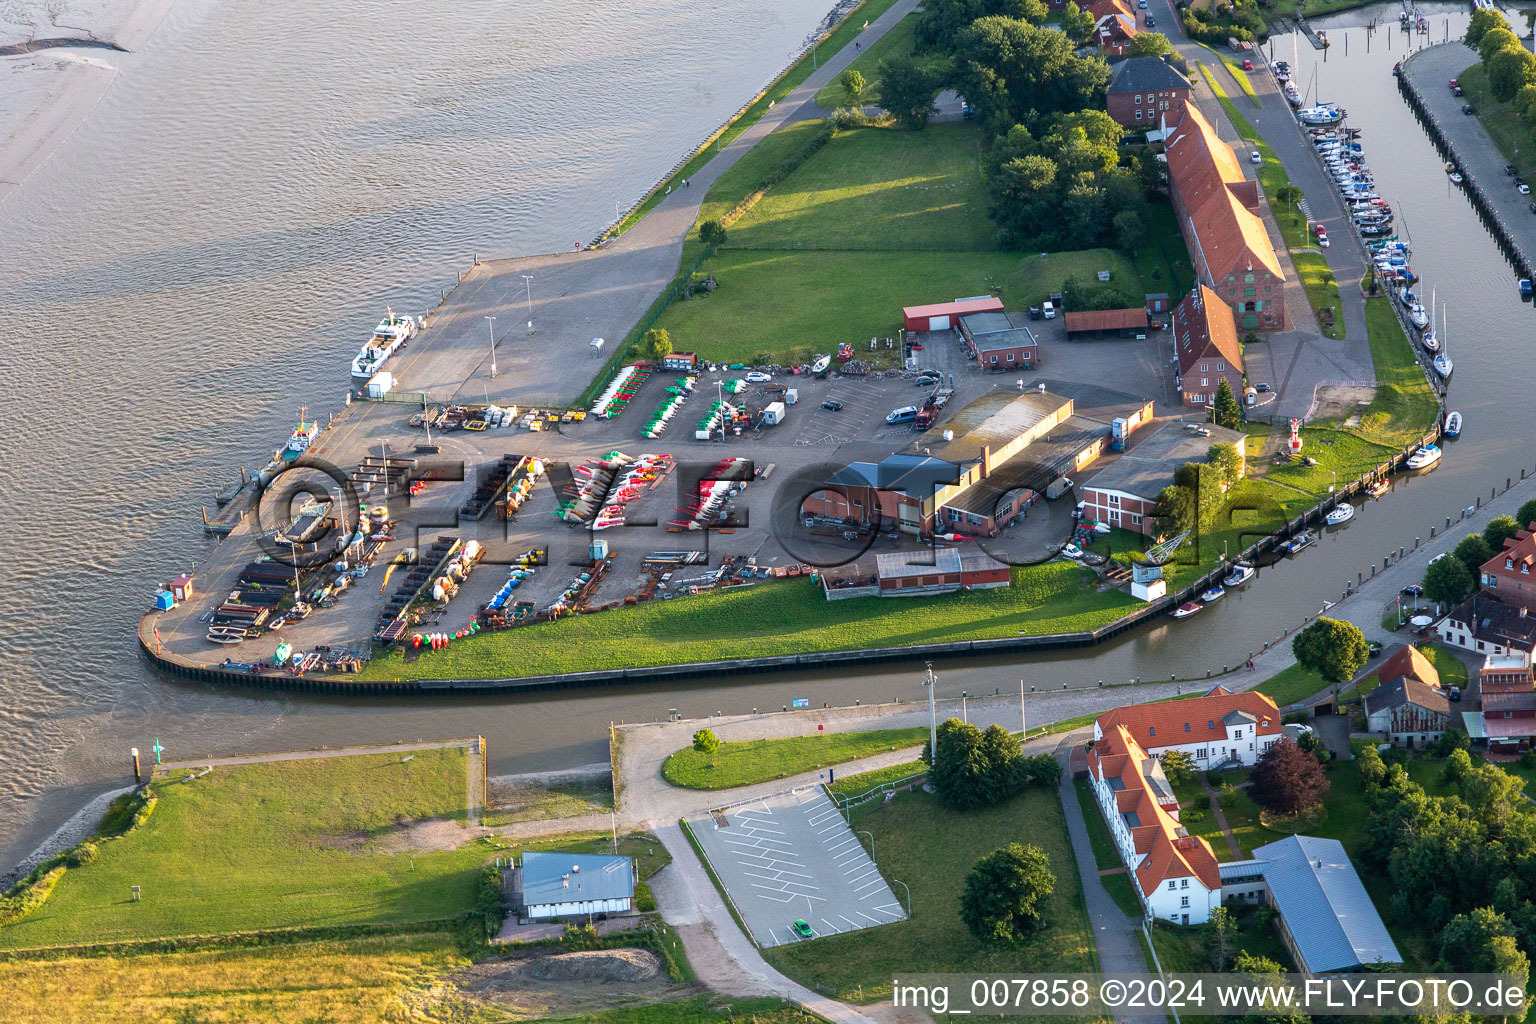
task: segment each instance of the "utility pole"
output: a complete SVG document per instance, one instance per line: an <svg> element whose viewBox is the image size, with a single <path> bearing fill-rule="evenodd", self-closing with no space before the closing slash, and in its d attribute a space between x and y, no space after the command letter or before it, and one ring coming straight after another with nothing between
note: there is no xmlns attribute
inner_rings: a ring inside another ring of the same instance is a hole
<svg viewBox="0 0 1536 1024"><path fill-rule="evenodd" d="M924 684L928 689L929 695L931 725L930 730L930 767L936 760L936 705L935 700L936 678L933 672L931 662L927 662L926 667L926 676Z"/></svg>
<svg viewBox="0 0 1536 1024"><path fill-rule="evenodd" d="M533 331L533 325L531 307L531 285L532 275L522 275L525 281L527 293L528 329L530 335Z"/></svg>
<svg viewBox="0 0 1536 1024"><path fill-rule="evenodd" d="M490 356L491 362L490 375L493 379L497 376L497 372L494 339L494 324L496 317L487 314L484 318L488 321L488 325L490 334Z"/></svg>
<svg viewBox="0 0 1536 1024"><path fill-rule="evenodd" d="M1027 736L1027 715L1025 705L1024 682L1021 678L1020 685L1021 734L1023 736Z"/></svg>

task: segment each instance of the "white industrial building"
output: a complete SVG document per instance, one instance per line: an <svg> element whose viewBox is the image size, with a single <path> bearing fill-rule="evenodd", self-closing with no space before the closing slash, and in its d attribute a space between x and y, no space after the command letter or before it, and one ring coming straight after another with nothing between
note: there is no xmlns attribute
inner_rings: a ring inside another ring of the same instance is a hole
<svg viewBox="0 0 1536 1024"><path fill-rule="evenodd" d="M542 920L633 913L636 878L634 862L630 857L530 851L523 854L522 863L513 870L511 889L514 913L524 920Z"/></svg>

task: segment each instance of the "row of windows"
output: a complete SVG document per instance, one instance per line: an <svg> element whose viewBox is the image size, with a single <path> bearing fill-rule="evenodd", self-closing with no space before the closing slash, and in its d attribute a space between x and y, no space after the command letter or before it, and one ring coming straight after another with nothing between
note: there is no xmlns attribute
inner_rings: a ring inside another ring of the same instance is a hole
<svg viewBox="0 0 1536 1024"><path fill-rule="evenodd" d="M1188 889L1189 885L1189 880L1186 878L1178 880L1179 883L1178 888ZM1169 879L1167 885L1168 891L1173 891L1176 887L1175 880ZM1186 906L1187 904L1187 896L1186 898Z"/></svg>
<svg viewBox="0 0 1536 1024"><path fill-rule="evenodd" d="M1202 363L1200 366L1200 372L1205 373L1210 372L1210 363ZM1217 372L1224 372L1226 367L1224 362L1219 361L1216 365Z"/></svg>

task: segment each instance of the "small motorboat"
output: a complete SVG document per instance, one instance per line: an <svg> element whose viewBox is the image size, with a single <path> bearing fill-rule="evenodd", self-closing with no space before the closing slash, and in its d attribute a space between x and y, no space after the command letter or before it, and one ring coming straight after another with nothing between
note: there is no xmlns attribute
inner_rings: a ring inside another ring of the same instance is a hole
<svg viewBox="0 0 1536 1024"><path fill-rule="evenodd" d="M235 645L243 642L245 637L242 633L238 634L234 633L220 633L210 632L207 636L208 640L214 643L224 645Z"/></svg>
<svg viewBox="0 0 1536 1024"><path fill-rule="evenodd" d="M1442 378L1449 378L1453 371L1453 363L1449 356L1442 352L1435 356L1433 362L1433 367L1436 373Z"/></svg>
<svg viewBox="0 0 1536 1024"><path fill-rule="evenodd" d="M1353 505L1345 503L1336 507L1325 516L1325 523L1329 526L1339 526L1351 520L1355 515L1356 511Z"/></svg>
<svg viewBox="0 0 1536 1024"><path fill-rule="evenodd" d="M1225 595L1225 591L1221 586L1217 585L1209 588L1201 594L1201 601L1205 603L1211 603L1219 599Z"/></svg>
<svg viewBox="0 0 1536 1024"><path fill-rule="evenodd" d="M1323 127L1335 125L1343 119L1343 112L1337 108L1319 105L1297 111L1298 120L1306 127Z"/></svg>
<svg viewBox="0 0 1536 1024"><path fill-rule="evenodd" d="M830 353L818 356L812 365L811 370L812 374L821 374L826 372L830 366L831 357Z"/></svg>
<svg viewBox="0 0 1536 1024"><path fill-rule="evenodd" d="M1191 601L1182 604L1172 613L1172 617L1176 619L1182 619L1190 617L1202 611L1203 607L1201 604Z"/></svg>
<svg viewBox="0 0 1536 1024"><path fill-rule="evenodd" d="M1455 438L1459 436L1462 428L1462 417L1459 411L1453 411L1448 414L1443 432L1446 437L1451 438Z"/></svg>
<svg viewBox="0 0 1536 1024"><path fill-rule="evenodd" d="M274 655L274 663L280 665L287 660L293 649L291 644L285 641L277 646Z"/></svg>
<svg viewBox="0 0 1536 1024"><path fill-rule="evenodd" d="M1305 530L1281 544L1281 548L1288 553L1294 554L1310 545L1316 540L1316 536L1309 530Z"/></svg>
<svg viewBox="0 0 1536 1024"><path fill-rule="evenodd" d="M1367 487L1366 494L1372 498L1379 498L1390 490L1390 486L1385 479L1379 479Z"/></svg>
<svg viewBox="0 0 1536 1024"><path fill-rule="evenodd" d="M1244 563L1236 563L1233 567L1233 571L1224 579L1222 585L1229 588L1243 585L1254 576L1255 571L1252 566Z"/></svg>
<svg viewBox="0 0 1536 1024"><path fill-rule="evenodd" d="M1440 461L1442 453L1440 447L1432 444L1421 447L1410 456L1405 464L1409 470L1417 470L1431 467Z"/></svg>
<svg viewBox="0 0 1536 1024"><path fill-rule="evenodd" d="M1526 278L1519 279L1519 290L1520 296L1524 299L1532 298L1533 292L1533 285L1531 280Z"/></svg>
<svg viewBox="0 0 1536 1024"><path fill-rule="evenodd" d="M1448 180L1454 184L1461 184L1465 178L1458 172L1449 173Z"/></svg>

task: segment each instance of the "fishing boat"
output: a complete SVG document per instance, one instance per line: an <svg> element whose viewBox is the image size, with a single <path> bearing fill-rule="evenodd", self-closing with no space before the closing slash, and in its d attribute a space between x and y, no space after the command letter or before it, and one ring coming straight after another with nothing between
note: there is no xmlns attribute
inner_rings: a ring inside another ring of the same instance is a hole
<svg viewBox="0 0 1536 1024"><path fill-rule="evenodd" d="M832 358L830 354L824 354L818 356L812 365L811 370L812 374L818 375L827 372Z"/></svg>
<svg viewBox="0 0 1536 1024"><path fill-rule="evenodd" d="M1310 545L1316 540L1316 536L1309 530L1305 530L1292 538L1282 543L1281 548L1288 553L1294 554Z"/></svg>
<svg viewBox="0 0 1536 1024"><path fill-rule="evenodd" d="M1344 502L1332 510L1325 516L1325 523L1329 526L1339 526L1351 520L1354 516L1356 511L1353 505Z"/></svg>
<svg viewBox="0 0 1536 1024"><path fill-rule="evenodd" d="M1385 479L1379 479L1369 485L1365 493L1372 498L1378 498L1388 492L1390 486Z"/></svg>
<svg viewBox="0 0 1536 1024"><path fill-rule="evenodd" d="M1440 447L1432 444L1421 447L1408 458L1406 465L1409 470L1416 470L1432 467L1440 460L1442 453Z"/></svg>
<svg viewBox="0 0 1536 1024"><path fill-rule="evenodd" d="M388 360L414 336L418 328L418 322L410 316L401 317L393 314L392 309L387 309L386 315L379 323L369 341L365 343L352 363L351 371L354 387L364 387L372 377L380 371Z"/></svg>
<svg viewBox="0 0 1536 1024"><path fill-rule="evenodd" d="M1235 563L1232 571L1222 582L1223 586L1229 588L1243 585L1255 575L1254 567L1245 563Z"/></svg>
<svg viewBox="0 0 1536 1024"><path fill-rule="evenodd" d="M1459 411L1453 411L1448 414L1443 431L1444 435L1449 438L1455 438L1459 436L1462 428L1462 417Z"/></svg>
<svg viewBox="0 0 1536 1024"><path fill-rule="evenodd" d="M1176 619L1182 619L1190 617L1202 611L1203 607L1201 604L1191 601L1182 604L1172 613L1172 617Z"/></svg>

